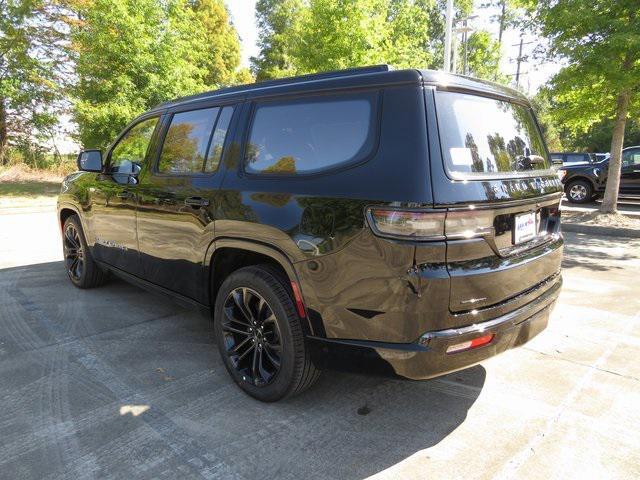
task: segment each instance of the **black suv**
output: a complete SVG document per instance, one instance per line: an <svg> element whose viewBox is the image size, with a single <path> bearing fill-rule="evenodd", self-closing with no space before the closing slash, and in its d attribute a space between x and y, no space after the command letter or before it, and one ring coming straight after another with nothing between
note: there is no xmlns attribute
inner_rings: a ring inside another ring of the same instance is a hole
<svg viewBox="0 0 640 480"><path fill-rule="evenodd" d="M461 369L529 340L544 328L561 286L560 268L563 242L559 227L559 204L562 191L529 103L520 93L498 85L433 71L393 70L379 66L265 82L197 95L158 106L134 120L104 153L90 149L79 154L79 172L65 178L58 206L68 276L78 288L101 285L108 272L212 312L215 335L224 364L237 385L259 400L274 401L301 391L315 382L321 368L342 368L381 372L413 379L424 379Z"/></svg>
<svg viewBox="0 0 640 480"><path fill-rule="evenodd" d="M604 193L607 177L609 162L609 157L603 160L588 164L564 165L556 170L563 184L568 200L573 203L589 203ZM619 196L640 198L640 146L633 146L622 149L622 161Z"/></svg>

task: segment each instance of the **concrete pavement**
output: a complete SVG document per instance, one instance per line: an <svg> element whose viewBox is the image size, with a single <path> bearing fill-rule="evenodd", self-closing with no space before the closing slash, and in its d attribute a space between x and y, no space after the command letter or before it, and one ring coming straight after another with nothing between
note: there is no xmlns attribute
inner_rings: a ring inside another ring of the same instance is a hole
<svg viewBox="0 0 640 480"><path fill-rule="evenodd" d="M55 215L50 211L0 215L0 478L144 478L323 478L357 479L373 475L382 478L640 478L640 301L638 277L640 270L640 240L567 234L563 292L548 329L528 344L472 368L431 381L415 382L327 372L313 389L292 400L268 406L252 400L233 385L219 359L209 319L115 279L103 288L87 291L73 288L64 275Z"/></svg>

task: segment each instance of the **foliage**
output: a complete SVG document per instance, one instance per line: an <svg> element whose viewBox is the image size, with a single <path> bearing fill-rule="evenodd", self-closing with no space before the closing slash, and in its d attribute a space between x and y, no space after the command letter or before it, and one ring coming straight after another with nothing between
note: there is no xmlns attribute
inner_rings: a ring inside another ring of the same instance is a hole
<svg viewBox="0 0 640 480"><path fill-rule="evenodd" d="M544 86L533 99L533 103L546 140L550 151L565 151L610 152L614 122L613 116L607 116L585 129L575 129L565 123L563 111L554 101L553 90ZM640 117L630 117L627 122L623 147L635 145L640 145Z"/></svg>
<svg viewBox="0 0 640 480"><path fill-rule="evenodd" d="M475 77L499 81L506 83L506 76L502 75L499 67L501 55L501 51L499 43L495 41L487 31L480 30L470 34L468 38L468 70L470 75Z"/></svg>
<svg viewBox="0 0 640 480"><path fill-rule="evenodd" d="M57 122L57 115L61 108L60 102L61 62L64 58L59 47L64 38L59 29L59 7L44 0L7 0L0 3L0 165L8 162L7 147L11 145L22 149L32 146L39 148L45 140L53 136L53 129Z"/></svg>
<svg viewBox="0 0 640 480"><path fill-rule="evenodd" d="M150 107L172 98L215 88L247 79L246 71L236 72L240 60L238 35L230 22L222 0L169 0L165 2L154 0L72 0L72 6L78 19L71 24L72 49L78 81L73 90L74 117L79 127L79 140L86 147L104 147L134 117Z"/></svg>
<svg viewBox="0 0 640 480"><path fill-rule="evenodd" d="M625 125L628 117L637 118L640 114L640 14L637 0L620 0L613 2L606 0L564 0L560 2L553 0L519 0L529 9L531 22L538 25L550 42L549 56L566 60L567 65L552 79L551 86L555 102L562 112L564 124L574 132L585 131L604 119L614 117L610 150L611 156L604 199L601 210L606 213L616 212L621 164L620 157L624 139Z"/></svg>
<svg viewBox="0 0 640 480"><path fill-rule="evenodd" d="M559 2L545 0L538 2L531 2L529 6L535 14L533 18L542 28L542 32L550 41L549 57L565 59L568 63L554 78L551 85L558 107L562 109L566 124L576 129L584 129L614 113L616 97L623 90L629 89L633 95L629 110L630 115L637 117L640 113L640 36L640 12L637 0L622 0L614 2L603 0L566 0Z"/></svg>
<svg viewBox="0 0 640 480"><path fill-rule="evenodd" d="M251 59L252 67L258 81L295 75L291 51L293 43L290 36L299 31L299 21L303 6L302 0L258 0L256 4L256 16L259 33L258 45L260 49L260 55Z"/></svg>
<svg viewBox="0 0 640 480"><path fill-rule="evenodd" d="M442 63L444 32L444 14L445 2L441 0L259 0L257 5L258 23L260 31L260 55L252 60L253 69L258 80L308 73L383 63L388 63L398 68L439 68ZM469 50L470 73L494 80L498 71L500 51L497 43L484 31L470 36ZM456 1L457 17L467 16L471 9L472 0Z"/></svg>

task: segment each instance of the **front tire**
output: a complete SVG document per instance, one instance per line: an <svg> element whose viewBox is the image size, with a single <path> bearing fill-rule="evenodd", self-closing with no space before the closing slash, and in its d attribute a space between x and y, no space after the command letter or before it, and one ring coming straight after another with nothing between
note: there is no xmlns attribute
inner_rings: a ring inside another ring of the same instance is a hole
<svg viewBox="0 0 640 480"><path fill-rule="evenodd" d="M93 259L87 245L80 221L76 215L72 215L65 220L63 227L63 251L67 273L68 277L75 286L82 289L98 287L106 281L107 273L100 269L100 268Z"/></svg>
<svg viewBox="0 0 640 480"><path fill-rule="evenodd" d="M301 323L286 282L277 271L265 265L241 268L230 275L219 289L216 300L214 332L222 360L232 378L244 392L261 401L272 402L301 393L317 380L319 373L311 361L309 352L306 347Z"/></svg>
<svg viewBox="0 0 640 480"><path fill-rule="evenodd" d="M566 193L568 200L572 203L582 204L591 202L594 195L593 189L592 185L588 182L584 180L576 180L569 183L566 188Z"/></svg>

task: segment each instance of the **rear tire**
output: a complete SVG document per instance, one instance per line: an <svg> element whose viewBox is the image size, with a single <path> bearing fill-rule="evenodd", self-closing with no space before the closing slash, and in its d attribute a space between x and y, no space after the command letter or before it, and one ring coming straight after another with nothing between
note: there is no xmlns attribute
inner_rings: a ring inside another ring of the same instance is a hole
<svg viewBox="0 0 640 480"><path fill-rule="evenodd" d="M98 287L105 283L109 275L99 267L93 259L87 245L80 221L77 215L72 215L65 220L63 227L63 251L67 273L71 281L76 287L84 289Z"/></svg>
<svg viewBox="0 0 640 480"><path fill-rule="evenodd" d="M593 187L588 181L582 180L575 180L568 184L565 190L568 200L572 203L582 204L591 202L594 195Z"/></svg>
<svg viewBox="0 0 640 480"><path fill-rule="evenodd" d="M302 326L286 281L273 269L267 265L261 265L242 268L232 273L222 284L216 298L214 332L222 360L232 378L244 392L261 401L272 402L296 395L307 389L318 379L320 372L312 363L305 341Z"/></svg>

